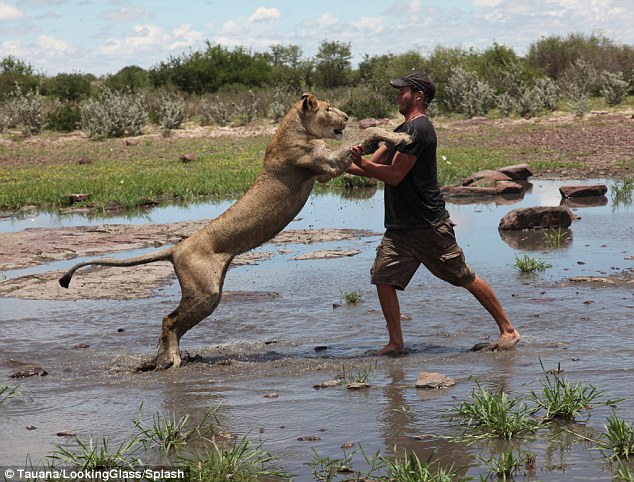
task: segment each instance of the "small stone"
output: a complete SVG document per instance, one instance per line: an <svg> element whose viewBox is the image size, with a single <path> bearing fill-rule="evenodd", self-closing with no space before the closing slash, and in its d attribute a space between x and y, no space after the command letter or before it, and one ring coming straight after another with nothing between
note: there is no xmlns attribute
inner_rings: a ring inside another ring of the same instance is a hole
<svg viewBox="0 0 634 482"><path fill-rule="evenodd" d="M370 388L371 386L370 384L363 382L352 382L347 385L347 389L352 390L360 390Z"/></svg>
<svg viewBox="0 0 634 482"><path fill-rule="evenodd" d="M265 394L264 397L265 398L271 399L275 399L279 397L279 394L275 392L270 392L272 393Z"/></svg>
<svg viewBox="0 0 634 482"><path fill-rule="evenodd" d="M315 435L310 435L308 436L302 436L298 437L298 441L318 441L322 439L319 436Z"/></svg>
<svg viewBox="0 0 634 482"><path fill-rule="evenodd" d="M328 381L322 382L313 386L317 389L323 388L326 388L333 387L341 385L342 381L338 380L330 380Z"/></svg>
<svg viewBox="0 0 634 482"><path fill-rule="evenodd" d="M25 378L35 376L45 376L49 373L42 368L38 366L27 366L26 368L10 375L10 378L14 378L18 379L21 378Z"/></svg>
<svg viewBox="0 0 634 482"><path fill-rule="evenodd" d="M56 434L59 437L72 437L76 436L75 432L69 431L61 431Z"/></svg>
<svg viewBox="0 0 634 482"><path fill-rule="evenodd" d="M90 198L91 194L81 193L77 193L75 194L70 194L69 198L69 202L71 205L74 204L81 202L86 201Z"/></svg>
<svg viewBox="0 0 634 482"><path fill-rule="evenodd" d="M439 373L427 372L420 372L417 379L415 386L418 388L431 389L446 388L455 385L455 381L452 379L444 375Z"/></svg>

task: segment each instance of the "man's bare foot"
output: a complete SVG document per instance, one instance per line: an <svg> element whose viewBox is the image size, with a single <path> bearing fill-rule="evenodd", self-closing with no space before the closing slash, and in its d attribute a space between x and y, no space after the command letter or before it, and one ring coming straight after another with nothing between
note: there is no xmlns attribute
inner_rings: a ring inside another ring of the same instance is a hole
<svg viewBox="0 0 634 482"><path fill-rule="evenodd" d="M499 336L497 343L497 349L502 350L509 350L513 348L520 340L521 336L517 330L512 331L514 332L508 333L504 333Z"/></svg>
<svg viewBox="0 0 634 482"><path fill-rule="evenodd" d="M377 356L381 356L389 354L394 355L399 355L405 353L404 345L390 342L377 352Z"/></svg>

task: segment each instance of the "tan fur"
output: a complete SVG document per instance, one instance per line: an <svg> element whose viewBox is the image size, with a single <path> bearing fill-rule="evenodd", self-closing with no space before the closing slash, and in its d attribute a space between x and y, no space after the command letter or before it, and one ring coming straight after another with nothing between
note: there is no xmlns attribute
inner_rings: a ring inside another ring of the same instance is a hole
<svg viewBox="0 0 634 482"><path fill-rule="evenodd" d="M163 319L156 364L157 369L181 366L179 340L186 332L212 313L220 301L225 275L234 256L254 248L274 237L300 212L308 198L316 180L324 182L343 173L350 165L349 144L333 150L322 139L341 139L348 117L345 113L306 93L292 108L280 124L266 149L263 170L251 188L229 209L190 237L170 248L126 260L103 259L78 263L59 280L62 286L67 288L75 271L86 265L133 266L163 260L172 262L180 284L182 297L178 307ZM396 144L409 141L409 136L390 132L377 128L365 129L359 142L365 146L381 141Z"/></svg>

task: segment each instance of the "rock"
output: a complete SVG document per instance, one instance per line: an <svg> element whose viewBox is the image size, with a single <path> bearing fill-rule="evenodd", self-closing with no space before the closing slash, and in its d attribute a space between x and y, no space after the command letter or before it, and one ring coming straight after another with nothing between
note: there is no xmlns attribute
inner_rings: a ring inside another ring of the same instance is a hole
<svg viewBox="0 0 634 482"><path fill-rule="evenodd" d="M301 441L318 441L322 439L319 436L315 435L311 435L309 436L302 436L298 437L298 440Z"/></svg>
<svg viewBox="0 0 634 482"><path fill-rule="evenodd" d="M359 121L359 129L366 129L371 127L375 127L380 123L374 118L367 118Z"/></svg>
<svg viewBox="0 0 634 482"><path fill-rule="evenodd" d="M10 378L25 378L35 376L45 376L48 374L45 370L38 366L29 365L23 369L10 375Z"/></svg>
<svg viewBox="0 0 634 482"><path fill-rule="evenodd" d="M479 182L486 181L494 182L497 181L510 181L511 177L497 170L483 170L477 172L466 178L462 182L462 186L468 186Z"/></svg>
<svg viewBox="0 0 634 482"><path fill-rule="evenodd" d="M317 389L323 388L326 388L338 386L342 384L342 380L330 380L328 381L322 382L313 386Z"/></svg>
<svg viewBox="0 0 634 482"><path fill-rule="evenodd" d="M69 202L71 205L77 203L81 202L86 201L90 198L91 194L82 193L78 193L76 194L70 194L69 197Z"/></svg>
<svg viewBox="0 0 634 482"><path fill-rule="evenodd" d="M59 437L73 437L77 435L74 432L70 431L61 431L56 434Z"/></svg>
<svg viewBox="0 0 634 482"><path fill-rule="evenodd" d="M484 187L472 185L464 186L460 185L450 186L445 186L441 187L441 191L444 197L470 197L493 196L508 194L524 193L524 189L522 185L509 181L496 181L494 185L489 187Z"/></svg>
<svg viewBox="0 0 634 482"><path fill-rule="evenodd" d="M561 227L566 228L570 226L575 215L567 208L559 206L560 207L539 207L521 208L515 209L506 214L501 220L497 229L504 230L538 229L557 228Z"/></svg>
<svg viewBox="0 0 634 482"><path fill-rule="evenodd" d="M128 146L133 146L138 145L140 141L137 139L126 139L125 141L125 145Z"/></svg>
<svg viewBox="0 0 634 482"><path fill-rule="evenodd" d="M270 399L275 399L279 397L279 394L276 392L272 392L267 394L266 394L262 397Z"/></svg>
<svg viewBox="0 0 634 482"><path fill-rule="evenodd" d="M575 185L561 186L559 190L563 198L571 198L586 197L603 196L607 193L608 189L606 185L600 184L594 185Z"/></svg>
<svg viewBox="0 0 634 482"><path fill-rule="evenodd" d="M352 382L347 385L347 389L352 390L360 390L370 388L371 386L370 384L363 382Z"/></svg>
<svg viewBox="0 0 634 482"><path fill-rule="evenodd" d="M325 249L303 254L296 257L295 260L322 259L327 259L354 256L360 253L360 251L356 249L350 250L336 250L338 249L331 250Z"/></svg>
<svg viewBox="0 0 634 482"><path fill-rule="evenodd" d="M90 345L81 343L82 344L80 344L75 345L71 348L75 350L86 349L90 347Z"/></svg>
<svg viewBox="0 0 634 482"><path fill-rule="evenodd" d="M528 164L518 164L516 165L508 166L498 169L498 171L508 176L512 180L527 180L533 174Z"/></svg>
<svg viewBox="0 0 634 482"><path fill-rule="evenodd" d="M93 162L92 159L83 156L79 158L77 162L80 165L85 165L90 164Z"/></svg>
<svg viewBox="0 0 634 482"><path fill-rule="evenodd" d="M445 388L455 385L455 381L448 377L439 373L429 372L419 372L417 380L415 384L416 388L432 389Z"/></svg>
<svg viewBox="0 0 634 482"><path fill-rule="evenodd" d="M179 156L179 160L183 163L188 163L193 161L196 160L196 156L193 154L183 154Z"/></svg>

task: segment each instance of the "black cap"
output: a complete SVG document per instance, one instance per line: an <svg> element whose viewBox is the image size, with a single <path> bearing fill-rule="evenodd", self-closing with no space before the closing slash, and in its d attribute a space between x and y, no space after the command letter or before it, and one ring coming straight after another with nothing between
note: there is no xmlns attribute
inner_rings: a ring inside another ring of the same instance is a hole
<svg viewBox="0 0 634 482"><path fill-rule="evenodd" d="M410 86L423 92L425 96L425 102L427 106L434 98L436 90L435 85L428 74L423 71L419 72L416 72L399 79L391 79L389 82L393 87L398 88L406 86Z"/></svg>

